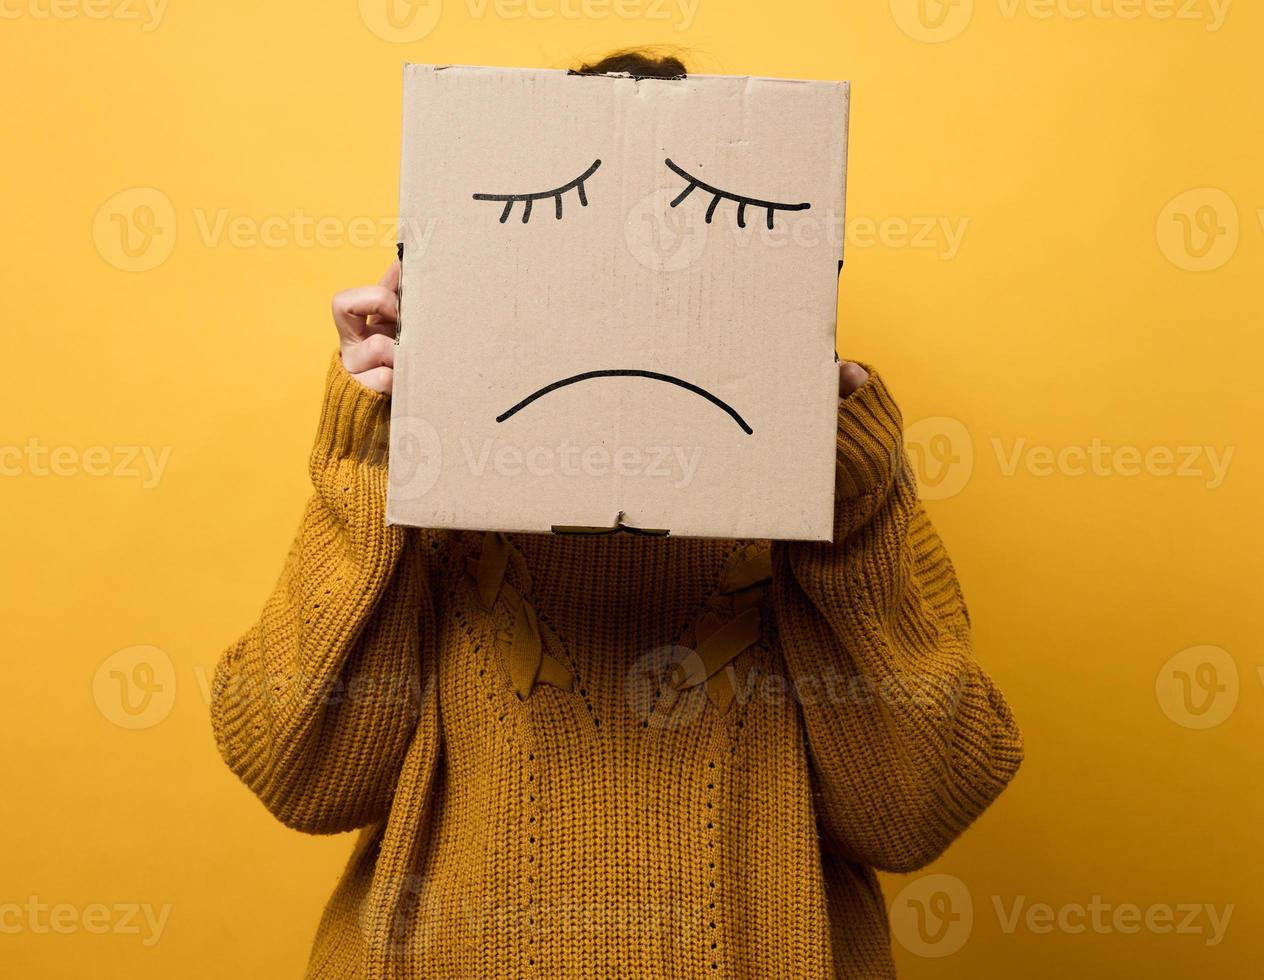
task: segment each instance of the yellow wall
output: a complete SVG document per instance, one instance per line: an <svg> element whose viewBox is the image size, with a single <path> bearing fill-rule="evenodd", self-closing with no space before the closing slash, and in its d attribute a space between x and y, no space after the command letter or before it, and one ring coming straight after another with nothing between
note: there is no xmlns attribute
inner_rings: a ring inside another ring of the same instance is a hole
<svg viewBox="0 0 1264 980"><path fill-rule="evenodd" d="M402 60L553 66L618 45L662 41L687 46L698 70L853 80L850 245L840 304L841 349L879 365L902 402L933 513L956 560L976 623L979 656L1008 694L1028 736L1028 763L1000 804L928 874L886 880L898 955L906 977L1244 977L1258 974L1264 901L1258 834L1264 815L1256 761L1264 730L1261 568L1260 267L1264 238L1259 102L1264 10L1242 0L867 0L533 0L436 0L391 25L381 0L263 4L241 0L0 0L4 343L3 448L4 668L0 689L0 973L15 977L294 977L350 840L305 838L276 825L218 761L207 724L206 683L218 651L252 620L277 572L305 495L304 465L332 334L326 304L335 289L375 279L392 254Z"/></svg>

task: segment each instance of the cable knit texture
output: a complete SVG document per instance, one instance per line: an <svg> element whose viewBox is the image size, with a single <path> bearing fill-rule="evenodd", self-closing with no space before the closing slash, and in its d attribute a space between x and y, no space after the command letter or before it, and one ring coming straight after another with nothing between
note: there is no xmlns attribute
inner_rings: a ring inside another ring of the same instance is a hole
<svg viewBox="0 0 1264 980"><path fill-rule="evenodd" d="M334 356L310 468L314 490L278 583L256 624L224 654L215 672L211 713L218 746L226 762L279 820L307 833L360 832L350 860L320 922L307 971L311 978L877 978L894 976L886 911L873 869L907 872L933 861L996 797L1020 766L1022 741L1005 701L971 656L968 614L951 564L920 503L903 453L900 414L877 374L839 405L835 541L819 544L614 536L497 535L388 527L384 519L389 399L362 388Z"/></svg>

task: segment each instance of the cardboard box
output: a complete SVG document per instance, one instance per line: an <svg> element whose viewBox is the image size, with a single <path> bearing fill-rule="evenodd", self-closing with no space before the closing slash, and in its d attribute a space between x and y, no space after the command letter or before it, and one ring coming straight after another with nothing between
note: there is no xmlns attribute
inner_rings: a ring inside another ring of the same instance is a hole
<svg viewBox="0 0 1264 980"><path fill-rule="evenodd" d="M623 528L696 536L827 540L831 537L837 401L835 318L842 245L849 89L847 83L719 76L660 79L477 67L409 65L405 67L400 237L403 272L392 416L388 521L401 525L533 532Z"/></svg>

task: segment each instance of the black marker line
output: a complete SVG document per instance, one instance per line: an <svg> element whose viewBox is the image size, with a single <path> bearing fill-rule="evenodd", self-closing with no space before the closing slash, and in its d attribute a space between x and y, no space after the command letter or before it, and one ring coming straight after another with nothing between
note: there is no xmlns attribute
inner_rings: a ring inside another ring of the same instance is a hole
<svg viewBox="0 0 1264 980"><path fill-rule="evenodd" d="M682 202L696 189L696 185L691 180L682 192L671 202L670 206L674 208Z"/></svg>
<svg viewBox="0 0 1264 980"><path fill-rule="evenodd" d="M739 227L744 227L744 208L748 205L767 209L768 228L773 228L773 214L775 210L795 211L810 209L810 202L790 204L752 198L731 193L710 185L688 173L668 158L664 163L675 173L689 182L690 186L673 201L670 206L675 207L686 198L695 186L715 196L706 214L706 220L709 224L719 199L730 200L739 205Z"/></svg>
<svg viewBox="0 0 1264 980"><path fill-rule="evenodd" d="M567 181L560 187L555 187L550 191L538 191L534 193L475 193L474 201L504 201L504 209L501 213L501 225L508 219L514 201L526 201L525 213L521 216L524 224L531 212L531 202L543 200L547 197L557 197L557 217L561 217L561 196L574 187L579 187L579 204L588 207L588 196L584 192L584 181L593 176L602 163L595 158L592 165L572 181Z"/></svg>
<svg viewBox="0 0 1264 980"><path fill-rule="evenodd" d="M676 377L660 373L636 369L611 369L586 372L554 382L534 392L505 412L495 418L497 423L502 423L538 399L553 391L579 382L596 378L611 377L642 377L674 384L702 397L723 410L732 418L746 434L750 435L753 431L739 413L721 399L700 387Z"/></svg>

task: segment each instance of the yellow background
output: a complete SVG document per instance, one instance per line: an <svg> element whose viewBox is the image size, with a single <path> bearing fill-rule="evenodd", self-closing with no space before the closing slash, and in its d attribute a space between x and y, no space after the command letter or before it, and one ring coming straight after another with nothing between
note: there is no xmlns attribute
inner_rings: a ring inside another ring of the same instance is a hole
<svg viewBox="0 0 1264 980"><path fill-rule="evenodd" d="M992 811L929 872L885 881L905 977L1253 977L1263 955L1259 758L1264 733L1261 601L1260 269L1264 238L1259 102L1264 15L1258 3L1175 0L976 0L768 2L764 0L536 0L535 5L453 0L388 21L382 0L317 4L171 0L157 20L129 0L4 0L0 7L5 382L0 437L5 606L0 717L0 973L13 977L295 977L351 841L302 837L276 824L219 762L208 725L206 687L218 652L251 622L275 578L306 494L305 462L333 336L327 302L335 289L374 280L391 257L399 127L402 60L563 67L616 46L661 41L685 47L697 71L852 79L851 237L840 303L840 349L880 366L904 410L932 512L958 565L976 625L978 656L1008 694L1029 742L1026 767ZM1128 906L1170 908L1180 926L1185 903L1234 909L1218 943L1204 911L1182 931L1130 925ZM159 938L122 919L127 905L169 910ZM1094 896L1124 917L1075 928ZM159 476L129 446L167 459ZM1110 446L1088 470L1078 453ZM322 243L302 223L325 218ZM55 455L32 462L30 441Z"/></svg>

